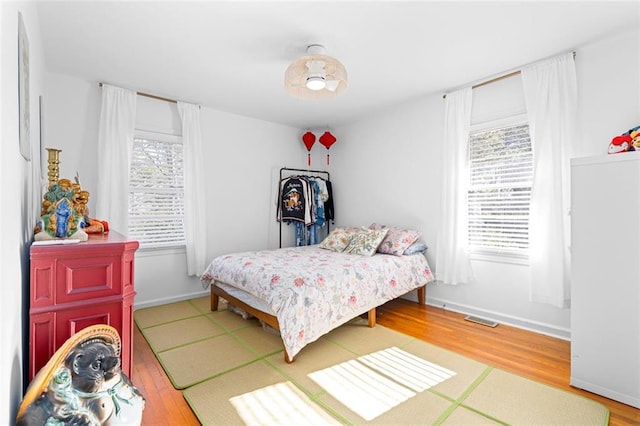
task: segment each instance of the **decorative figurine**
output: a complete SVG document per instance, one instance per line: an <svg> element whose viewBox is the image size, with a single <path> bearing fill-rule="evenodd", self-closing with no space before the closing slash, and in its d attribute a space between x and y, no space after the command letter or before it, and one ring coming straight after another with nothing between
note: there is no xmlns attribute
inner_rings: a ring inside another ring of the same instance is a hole
<svg viewBox="0 0 640 426"><path fill-rule="evenodd" d="M89 193L81 189L79 183L73 183L68 179L60 179L55 183L49 186L49 190L43 197L41 217L36 226L35 231L35 241L58 239L65 239L72 238L84 241L88 240L88 234L82 229L86 224L86 220L84 214Z"/></svg>
<svg viewBox="0 0 640 426"><path fill-rule="evenodd" d="M108 222L89 218L89 210L87 206L89 199L89 192L81 188L79 177L76 172L75 183L68 179L59 179L59 155L62 150L47 148L49 153L48 160L49 164L48 171L49 187L43 198L41 216L36 225L34 231L36 241L63 239L73 239L87 242L89 233L103 233L108 232Z"/></svg>
<svg viewBox="0 0 640 426"><path fill-rule="evenodd" d="M145 403L145 399L120 368L121 339L114 327L103 324L88 327L71 336L54 354L47 364L40 370L31 383L19 408L16 420L17 426L70 425L140 425Z"/></svg>

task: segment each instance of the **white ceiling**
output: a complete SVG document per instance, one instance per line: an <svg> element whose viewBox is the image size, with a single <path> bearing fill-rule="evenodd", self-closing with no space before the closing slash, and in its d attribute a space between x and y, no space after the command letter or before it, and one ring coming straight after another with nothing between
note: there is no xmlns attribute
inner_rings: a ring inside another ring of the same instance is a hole
<svg viewBox="0 0 640 426"><path fill-rule="evenodd" d="M441 93L502 73L556 54L573 50L609 34L640 26L640 1L506 2L348 1L232 1L137 1L39 1L38 10L48 70L80 77L89 81L103 82L300 128L335 127L360 119L378 109L428 94ZM283 75L288 64L305 52L306 44L324 43L328 54L337 58L345 65L349 78L349 88L338 98L313 101L294 99L283 89Z"/></svg>

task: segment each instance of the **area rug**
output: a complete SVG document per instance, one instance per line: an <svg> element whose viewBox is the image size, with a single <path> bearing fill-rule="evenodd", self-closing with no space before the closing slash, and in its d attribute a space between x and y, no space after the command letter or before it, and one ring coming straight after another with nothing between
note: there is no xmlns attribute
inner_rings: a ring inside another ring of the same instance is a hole
<svg viewBox="0 0 640 426"><path fill-rule="evenodd" d="M381 326L369 328L365 319L356 319L327 334L301 351L292 365L285 362L280 337L254 319L244 319L221 304L219 312L210 312L208 296L161 306L136 310L134 316L136 323L175 387L183 390L184 397L203 425L269 424L278 425L381 424L389 425L422 424L467 425L471 424L582 425L607 425L609 417L608 409L595 401L503 371Z"/></svg>

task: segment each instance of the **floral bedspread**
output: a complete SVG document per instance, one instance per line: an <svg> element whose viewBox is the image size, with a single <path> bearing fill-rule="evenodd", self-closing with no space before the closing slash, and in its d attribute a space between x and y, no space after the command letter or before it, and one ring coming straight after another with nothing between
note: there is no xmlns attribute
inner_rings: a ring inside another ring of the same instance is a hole
<svg viewBox="0 0 640 426"><path fill-rule="evenodd" d="M272 308L278 319L281 335L286 351L291 359L306 345L353 318L433 280L430 268L424 255L399 256L379 254L370 257L359 255L333 252L314 245L261 251L253 251L222 255L213 260L202 275L201 280L206 289L217 280L241 289L267 302Z"/></svg>

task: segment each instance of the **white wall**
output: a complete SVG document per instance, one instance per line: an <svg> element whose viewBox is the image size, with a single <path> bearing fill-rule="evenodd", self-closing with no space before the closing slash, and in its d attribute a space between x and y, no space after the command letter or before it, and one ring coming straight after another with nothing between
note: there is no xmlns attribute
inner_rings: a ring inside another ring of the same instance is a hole
<svg viewBox="0 0 640 426"><path fill-rule="evenodd" d="M202 106L201 119L206 181L206 193L200 195L206 199L207 221L201 228L207 235L207 259L224 252L277 247L279 233L275 209L275 192L280 167L305 167L306 159L297 129L215 110ZM101 90L96 81L85 81L71 76L49 73L46 77L45 134L46 146L60 149L60 177L73 177L78 171L84 188L94 195L97 185L97 166L99 159L95 156L101 100ZM205 292L197 277L187 277L184 249L171 250L139 250L136 255L135 274L136 295L134 304L138 308L188 298ZM179 118L175 104L138 96L136 125L143 129L173 134L181 134ZM90 196L89 209L93 210L95 199Z"/></svg>
<svg viewBox="0 0 640 426"><path fill-rule="evenodd" d="M45 73L45 88L43 115L43 148L54 148L62 150L60 154L59 177L72 179L78 172L83 189L90 191L89 209L91 213L95 211L95 198L90 195L95 194L97 186L97 150L98 126L101 101L99 88L96 82L91 82L53 73ZM46 178L47 171L46 149L43 153L43 174Z"/></svg>
<svg viewBox="0 0 640 426"><path fill-rule="evenodd" d="M579 49L576 58L577 76L579 92L579 119L582 126L582 141L574 145L575 158L607 154L608 145L613 136L619 135L640 124L640 29L632 28Z"/></svg>
<svg viewBox="0 0 640 426"><path fill-rule="evenodd" d="M340 128L334 132L338 140L331 149L331 167L336 209L336 221L338 225L368 225L373 222L411 227L422 230L425 242L432 245L436 237L438 217L438 200L440 196L439 177L441 173L440 160L441 153L439 143L443 134L442 124L443 120L442 99L436 95L397 106L353 125Z"/></svg>
<svg viewBox="0 0 640 426"><path fill-rule="evenodd" d="M443 132L444 103L440 93L423 99L396 106L360 122L335 130L339 141L332 149L332 174L337 183L336 200L338 222L348 225L366 225L373 221L416 228L423 232L425 241L431 248L427 257L433 267L439 216L441 147ZM640 34L638 29L633 29L577 49L576 64L579 89L579 121L583 137L576 145L576 156L604 154L612 137L640 124L638 58ZM548 305L529 302L528 287L530 282L527 265L499 263L475 259L472 263L477 279L476 283L453 286L433 284L428 287L427 296L429 303L511 324L564 338L570 337L569 309L559 309Z"/></svg>
<svg viewBox="0 0 640 426"><path fill-rule="evenodd" d="M0 312L0 410L0 424L13 424L26 382L26 371L23 366L27 362L28 340L27 308L29 267L28 250L33 233L38 206L34 201L34 176L38 174L38 169L32 167L39 162L38 147L39 142L38 97L42 94L43 82L43 53L37 13L33 2L0 2L0 53L2 66L0 72L0 185L5 189L0 216L0 298L2 305ZM18 71L18 11L22 13L29 43L30 95L30 124L32 161L26 161L21 155L19 149Z"/></svg>

